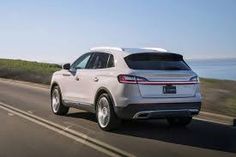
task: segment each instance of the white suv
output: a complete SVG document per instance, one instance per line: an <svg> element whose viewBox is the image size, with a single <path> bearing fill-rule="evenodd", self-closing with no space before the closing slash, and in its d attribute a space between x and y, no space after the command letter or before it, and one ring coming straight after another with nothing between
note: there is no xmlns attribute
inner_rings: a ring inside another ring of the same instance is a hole
<svg viewBox="0 0 236 157"><path fill-rule="evenodd" d="M99 47L90 49L90 52L84 54L75 61L72 65L68 64L63 64L63 69L54 73L51 82L51 105L53 113L60 115L66 115L70 107L79 108L91 112L96 113L99 127L104 130L111 130L116 128L120 125L121 120L130 119L141 119L166 118L171 125L185 126L190 123L193 116L199 113L201 105L201 97L199 84L199 80L197 74L193 72L183 59L183 55L168 52L160 48L126 48L104 47Z"/></svg>

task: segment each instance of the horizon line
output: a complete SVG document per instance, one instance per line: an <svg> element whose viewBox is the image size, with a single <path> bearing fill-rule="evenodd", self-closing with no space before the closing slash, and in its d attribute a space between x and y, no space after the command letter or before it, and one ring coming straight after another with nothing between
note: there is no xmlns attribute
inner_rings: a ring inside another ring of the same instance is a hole
<svg viewBox="0 0 236 157"><path fill-rule="evenodd" d="M9 58L0 57L0 59L16 60L27 61L42 63L46 63L57 64L63 64L61 63L63 62L58 62L43 60L36 60L30 59L14 58L15 57ZM217 58L219 57L213 58L184 58L184 60L232 60L236 59L236 55L235 57L231 57ZM68 62L66 61L64 62L63 63L64 63Z"/></svg>

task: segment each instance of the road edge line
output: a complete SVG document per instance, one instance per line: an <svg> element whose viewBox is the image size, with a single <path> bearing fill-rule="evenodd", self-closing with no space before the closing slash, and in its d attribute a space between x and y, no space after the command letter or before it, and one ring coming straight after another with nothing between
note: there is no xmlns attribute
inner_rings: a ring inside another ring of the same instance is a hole
<svg viewBox="0 0 236 157"><path fill-rule="evenodd" d="M120 149L114 147L101 141L94 139L82 133L69 128L69 129L65 127L55 123L42 118L28 113L24 111L11 106L12 105L5 104L7 103L0 102L0 108L4 110L12 113L18 116L28 120L32 122L42 126L60 134L76 141L94 149L105 154L109 156L116 157L133 157L135 156L131 154Z"/></svg>

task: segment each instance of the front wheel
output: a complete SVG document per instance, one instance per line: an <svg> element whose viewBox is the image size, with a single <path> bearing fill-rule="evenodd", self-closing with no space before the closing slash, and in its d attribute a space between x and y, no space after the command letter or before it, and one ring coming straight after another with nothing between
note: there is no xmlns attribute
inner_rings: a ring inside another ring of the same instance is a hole
<svg viewBox="0 0 236 157"><path fill-rule="evenodd" d="M61 92L59 87L57 86L55 86L52 91L51 96L51 108L54 114L59 115L66 115L68 113L69 109L69 107L64 106L63 102L62 104Z"/></svg>
<svg viewBox="0 0 236 157"><path fill-rule="evenodd" d="M174 118L167 118L168 123L172 126L186 126L191 123L192 119L192 117L178 117Z"/></svg>
<svg viewBox="0 0 236 157"><path fill-rule="evenodd" d="M104 93L105 94L100 95L96 104L96 115L99 127L103 130L108 131L110 131L116 129L120 126L121 122L121 121L116 115L114 111L113 105L111 100L108 94Z"/></svg>

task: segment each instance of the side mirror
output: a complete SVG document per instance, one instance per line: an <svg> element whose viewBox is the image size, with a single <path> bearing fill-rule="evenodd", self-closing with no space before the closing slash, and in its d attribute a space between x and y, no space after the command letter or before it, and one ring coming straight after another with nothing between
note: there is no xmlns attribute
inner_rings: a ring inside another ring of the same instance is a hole
<svg viewBox="0 0 236 157"><path fill-rule="evenodd" d="M70 63L67 63L62 65L62 69L69 70L70 70L71 66Z"/></svg>

